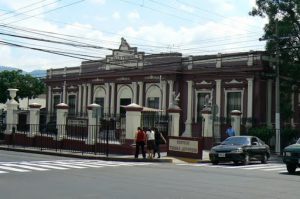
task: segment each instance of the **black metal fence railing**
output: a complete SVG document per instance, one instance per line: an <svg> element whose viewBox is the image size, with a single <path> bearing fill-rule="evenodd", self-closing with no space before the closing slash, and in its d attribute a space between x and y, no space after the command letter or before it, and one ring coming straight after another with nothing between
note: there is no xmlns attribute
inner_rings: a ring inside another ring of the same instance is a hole
<svg viewBox="0 0 300 199"><path fill-rule="evenodd" d="M167 115L162 114L152 113L145 114L147 113L143 113L141 117L141 126L144 127L150 128L154 127L158 128L158 130L162 133L165 138L167 138L169 134L169 124L172 119L171 116L166 114Z"/></svg>
<svg viewBox="0 0 300 199"><path fill-rule="evenodd" d="M77 152L84 153L103 154L107 156L111 153L117 154L117 150L124 142L121 129L117 129L114 121L105 121L98 125L77 126L75 125L37 125L33 124L21 125L7 125L7 133L6 142L8 147L15 147L17 146L27 148L33 148L41 150L48 150Z"/></svg>

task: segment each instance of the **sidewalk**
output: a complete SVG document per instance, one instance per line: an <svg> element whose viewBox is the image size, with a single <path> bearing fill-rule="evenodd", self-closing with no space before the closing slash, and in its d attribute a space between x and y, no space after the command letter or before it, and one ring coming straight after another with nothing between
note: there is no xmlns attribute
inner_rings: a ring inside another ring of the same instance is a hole
<svg viewBox="0 0 300 199"><path fill-rule="evenodd" d="M18 146L14 146L0 145L0 150L15 151L20 152L40 154L47 155L60 156L73 158L92 159L96 159L109 161L113 161L136 162L146 162L169 163L173 163L177 164L184 163L208 163L210 162L209 157L209 151L203 151L203 158L201 159L182 158L178 157L173 157L167 156L167 152L163 152L161 153L161 157L160 159L156 158L152 159L143 159L140 154L138 159L134 158L133 155L116 155L110 154L107 158L106 155L100 154L94 155L96 154L90 153L72 152L68 151L58 150L51 150L43 149L43 150L36 148L26 148ZM268 163L282 163L282 157L276 154L271 154L271 158L270 156Z"/></svg>

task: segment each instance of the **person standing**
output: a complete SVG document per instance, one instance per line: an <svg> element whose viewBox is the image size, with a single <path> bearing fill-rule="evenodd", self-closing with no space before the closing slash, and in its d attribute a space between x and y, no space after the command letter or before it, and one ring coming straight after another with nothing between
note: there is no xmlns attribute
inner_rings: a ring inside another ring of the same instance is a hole
<svg viewBox="0 0 300 199"><path fill-rule="evenodd" d="M135 158L138 158L139 152L139 148L141 148L143 158L144 158L145 160L146 156L144 148L146 139L146 135L144 131L139 127L138 126L137 131L135 135L135 143L136 145Z"/></svg>
<svg viewBox="0 0 300 199"><path fill-rule="evenodd" d="M226 134L228 137L235 136L235 131L232 126L233 125L229 125L229 127L226 131Z"/></svg>
<svg viewBox="0 0 300 199"><path fill-rule="evenodd" d="M146 131L147 141L147 147L148 157L149 159L153 159L154 146L155 136L154 130L149 129Z"/></svg>
<svg viewBox="0 0 300 199"><path fill-rule="evenodd" d="M159 159L160 157L160 144L164 143L164 144L166 143L166 139L164 137L161 132L159 132L157 128L154 128L155 138L155 145L153 157L155 157L155 153L157 153Z"/></svg>

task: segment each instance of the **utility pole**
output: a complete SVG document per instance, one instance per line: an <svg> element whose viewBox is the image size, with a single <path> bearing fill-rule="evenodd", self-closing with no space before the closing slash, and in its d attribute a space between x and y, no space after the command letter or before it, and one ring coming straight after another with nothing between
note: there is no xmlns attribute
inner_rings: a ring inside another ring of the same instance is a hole
<svg viewBox="0 0 300 199"><path fill-rule="evenodd" d="M278 31L278 19L276 19L275 24L275 37L270 39L273 40L276 42L275 59L275 71L276 75L275 82L275 153L280 154L281 152L281 145L280 120L280 82L279 63L280 63L279 58L279 43L278 45L279 39L285 39L284 38L286 37L281 37L279 38ZM265 39L259 39L259 41L263 41Z"/></svg>
<svg viewBox="0 0 300 199"><path fill-rule="evenodd" d="M278 36L278 21L276 18L276 25L275 23L276 33L276 73L275 92L275 125L276 137L275 152L278 154L282 153L281 152L281 144L280 125L280 80L279 75L280 77L279 70L279 55Z"/></svg>

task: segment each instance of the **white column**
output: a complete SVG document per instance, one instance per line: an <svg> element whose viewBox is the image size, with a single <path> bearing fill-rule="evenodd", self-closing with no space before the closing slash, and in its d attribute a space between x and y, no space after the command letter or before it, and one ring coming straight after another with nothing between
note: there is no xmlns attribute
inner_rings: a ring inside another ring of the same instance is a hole
<svg viewBox="0 0 300 199"><path fill-rule="evenodd" d="M29 137L33 137L37 134L39 133L40 116L40 107L42 106L36 103L33 103L29 105L30 109L30 133L26 135Z"/></svg>
<svg viewBox="0 0 300 199"><path fill-rule="evenodd" d="M141 123L141 115L142 107L138 105L136 107L136 105L134 106L127 106L126 109L126 134L125 139L134 139L135 137L135 133L137 129L137 127L140 127Z"/></svg>
<svg viewBox="0 0 300 199"><path fill-rule="evenodd" d="M143 82L138 82L139 88L139 105L142 106L143 106Z"/></svg>
<svg viewBox="0 0 300 199"><path fill-rule="evenodd" d="M168 109L168 114L171 118L171 120L169 124L169 135L174 136L179 136L179 131L180 115L181 109L177 108L170 108L172 109Z"/></svg>
<svg viewBox="0 0 300 199"><path fill-rule="evenodd" d="M167 109L166 105L166 101L167 87L167 82L166 81L162 81L162 89L161 87L162 91L162 110L165 111L166 111L166 107Z"/></svg>
<svg viewBox="0 0 300 199"><path fill-rule="evenodd" d="M272 119L271 121L272 115L271 117L272 113L272 79L268 79L267 82L267 111L266 109L267 115L267 125L268 127L272 127Z"/></svg>
<svg viewBox="0 0 300 199"><path fill-rule="evenodd" d="M81 104L82 98L82 86L80 85L78 85L78 97L77 95L78 99L78 105L77 112L80 113L82 112L81 107L82 109L82 102Z"/></svg>
<svg viewBox="0 0 300 199"><path fill-rule="evenodd" d="M192 135L192 110L193 100L192 96L194 96L193 91L193 81L187 81L188 85L188 93L187 110L187 118L185 124L185 131L183 135L183 136L187 137L191 137Z"/></svg>
<svg viewBox="0 0 300 199"><path fill-rule="evenodd" d="M109 83L105 83L105 88L107 95L105 96L104 103L104 114L108 114L109 112Z"/></svg>
<svg viewBox="0 0 300 199"><path fill-rule="evenodd" d="M111 93L110 102L111 100L110 109L110 113L113 115L115 112L115 83L110 83L111 89Z"/></svg>
<svg viewBox="0 0 300 199"><path fill-rule="evenodd" d="M203 120L202 124L203 128L204 126L202 136L204 137L208 137L212 138L213 136L212 119L212 115L210 110L206 110L202 111Z"/></svg>
<svg viewBox="0 0 300 199"><path fill-rule="evenodd" d="M91 104L91 87L92 87L90 83L87 84L88 92L87 99L88 99L87 103L90 104Z"/></svg>
<svg viewBox="0 0 300 199"><path fill-rule="evenodd" d="M66 81L64 81L63 90L63 97L62 95L63 101L61 102L66 103Z"/></svg>
<svg viewBox="0 0 300 199"><path fill-rule="evenodd" d="M253 102L253 78L247 78L248 84L248 98L247 102L248 100L247 107L247 118L252 118L253 114L252 116ZM252 122L250 123L247 124L248 127L252 126Z"/></svg>
<svg viewBox="0 0 300 199"><path fill-rule="evenodd" d="M85 113L87 112L86 108L87 108L86 98L87 92L86 84L81 85L83 86L83 90L82 105L82 112Z"/></svg>
<svg viewBox="0 0 300 199"><path fill-rule="evenodd" d="M57 121L56 125L57 131L57 136L58 140L61 140L65 138L66 136L66 120L68 112L69 107L68 105L64 103L61 103L56 106L57 108Z"/></svg>
<svg viewBox="0 0 300 199"><path fill-rule="evenodd" d="M51 86L48 86L48 105L47 103L48 107L47 109L49 113L53 110L51 110L52 106L51 108L52 102L52 93Z"/></svg>
<svg viewBox="0 0 300 199"><path fill-rule="evenodd" d="M136 103L137 105L137 82L132 82L133 94L133 103Z"/></svg>
<svg viewBox="0 0 300 199"><path fill-rule="evenodd" d="M8 89L8 90L10 93L11 98L6 104L7 108L6 123L6 134L11 134L12 132L13 127L14 127L16 131L16 127L18 123L18 117L17 112L19 103L14 99L16 96L16 91L17 93L18 89Z"/></svg>
<svg viewBox="0 0 300 199"><path fill-rule="evenodd" d="M100 105L96 104L91 104L87 106L88 116L88 137L86 141L86 144L90 145L94 145L97 136L96 135L99 129L98 121L99 117L98 112L99 114Z"/></svg>
<svg viewBox="0 0 300 199"><path fill-rule="evenodd" d="M233 110L231 113L231 124L236 133L234 134L237 136L241 135L240 134L241 119L241 115L242 113L238 110Z"/></svg>
<svg viewBox="0 0 300 199"><path fill-rule="evenodd" d="M172 100L173 88L174 83L173 80L168 80L169 88L169 102L168 106L170 106L172 104Z"/></svg>
<svg viewBox="0 0 300 199"><path fill-rule="evenodd" d="M219 80L215 80L216 82L216 107L215 107L217 110L216 118L218 119L215 120L214 127L214 136L217 142L219 142L221 140L220 125L220 119L221 113L220 115L221 110L220 112L221 102L221 80L217 79Z"/></svg>

